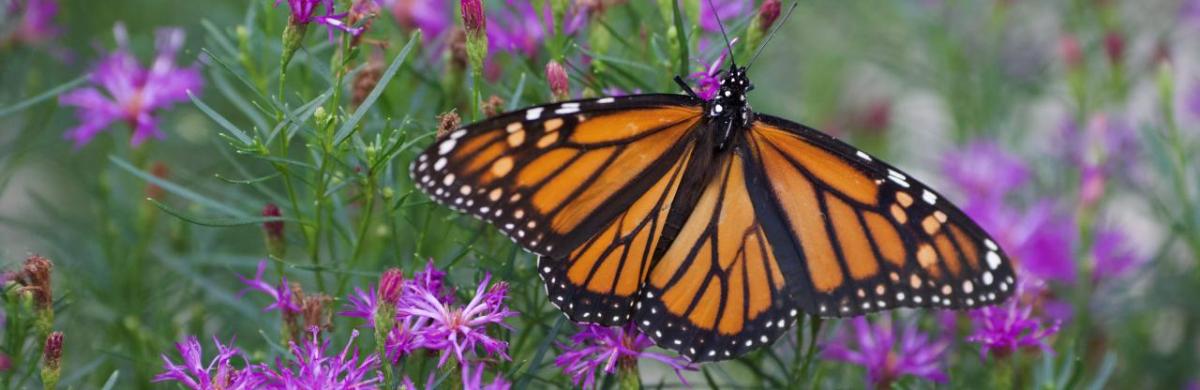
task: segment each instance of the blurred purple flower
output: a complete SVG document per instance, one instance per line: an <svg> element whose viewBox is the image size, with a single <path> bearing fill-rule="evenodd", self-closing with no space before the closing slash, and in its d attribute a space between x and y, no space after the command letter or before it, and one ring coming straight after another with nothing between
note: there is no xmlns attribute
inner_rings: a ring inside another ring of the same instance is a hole
<svg viewBox="0 0 1200 390"><path fill-rule="evenodd" d="M504 306L506 284L500 283L487 290L490 280L489 274L479 285L473 298L467 305L460 307L444 302L442 296L418 283L407 284L404 297L397 309L398 316L412 316L417 321L429 321L428 326L423 329L421 333L426 348L442 350L439 366L443 365L452 354L461 364L466 362L465 353L474 351L481 346L486 354L494 354L506 359L510 359L507 353L507 343L496 339L487 334L487 326L493 324L508 328L503 319L517 314Z"/></svg>
<svg viewBox="0 0 1200 390"><path fill-rule="evenodd" d="M293 357L285 362L277 361L275 368L263 367L262 378L267 388L286 389L375 389L384 379L378 370L379 357L372 353L361 358L356 347L352 352L351 347L358 336L358 331L354 330L342 351L334 356L325 356L329 345L329 340L323 342L319 341L320 328L314 327L309 330L311 337L298 346L295 342L290 343L289 349Z"/></svg>
<svg viewBox="0 0 1200 390"><path fill-rule="evenodd" d="M182 342L175 344L183 360L181 364L176 364L165 354L161 355L164 362L164 371L153 378L152 382L174 381L185 387L196 390L227 390L256 389L261 386L261 379L255 371L258 366L250 365L241 370L235 369L229 362L235 356L240 355L240 351L232 346L233 342L228 345L224 345L214 337L213 341L219 351L206 366L202 364L202 348L197 338L193 336L189 336Z"/></svg>
<svg viewBox="0 0 1200 390"><path fill-rule="evenodd" d="M949 340L931 340L929 336L920 332L914 324L900 329L886 321L872 325L863 316L849 320L850 329L845 328L832 339L824 345L825 349L822 354L825 358L864 366L867 370L867 380L878 388L889 388L891 383L905 375L911 375L942 383L946 382L948 378L940 368L941 362L949 345Z"/></svg>
<svg viewBox="0 0 1200 390"><path fill-rule="evenodd" d="M68 92L60 97L60 103L80 107L77 116L82 123L67 133L66 137L74 141L76 148L86 144L97 134L117 121L124 121L133 129L132 144L137 147L150 137L163 138L154 115L157 110L169 108L179 102L188 100L188 93L198 93L203 85L203 79L199 70L193 67L179 68L175 63L175 57L184 40L184 32L180 29L163 29L158 31L156 42L157 54L149 69L143 68L129 50L126 29L119 23L113 28L118 47L93 67L89 75L91 82L107 91L107 95L92 87L87 87Z"/></svg>
<svg viewBox="0 0 1200 390"><path fill-rule="evenodd" d="M15 16L19 18L13 25L14 20L4 20L10 26L15 26L10 31L7 26L2 30L8 30L7 40L29 44L34 44L50 40L60 35L61 29L53 22L58 12L58 3L54 0L14 0L8 4L6 11L8 18Z"/></svg>
<svg viewBox="0 0 1200 390"><path fill-rule="evenodd" d="M1095 262L1093 276L1094 281L1117 279L1125 275L1130 271L1143 263L1145 259L1141 257L1130 247L1131 243L1125 231L1113 228L1098 229L1093 240L1092 253Z"/></svg>
<svg viewBox="0 0 1200 390"><path fill-rule="evenodd" d="M554 20L548 3L543 5L543 11L540 15L530 1L508 0L507 7L496 7L489 17L496 23L489 23L488 33L489 51L504 51L529 57L533 57L553 33ZM584 26L587 20L585 8L575 5L571 5L565 14L562 29L564 34L572 34Z"/></svg>
<svg viewBox="0 0 1200 390"><path fill-rule="evenodd" d="M1062 321L1054 320L1048 325L1043 325L1041 319L1032 316L1032 306L1024 306L1019 299L1014 298L998 306L985 307L969 313L974 320L975 330L966 340L982 344L981 358L985 358L989 352L998 357L1005 357L1020 349L1037 348L1047 353L1053 352L1043 339L1056 334Z"/></svg>
<svg viewBox="0 0 1200 390"><path fill-rule="evenodd" d="M291 13L289 24L290 23L294 25L318 24L325 25L328 29L329 39L333 41L335 30L341 30L355 35L359 34L363 30L349 26L343 20L347 15L347 13L334 14L334 8L335 4L334 0L286 0ZM325 15L317 15L317 8L325 8ZM279 6L284 0L275 0L275 6Z"/></svg>
<svg viewBox="0 0 1200 390"><path fill-rule="evenodd" d="M1137 153L1137 137L1134 128L1120 116L1101 113L1090 118L1086 126L1082 129L1071 119L1067 119L1061 127L1064 144L1069 146L1065 149L1068 153L1067 157L1072 163L1081 168L1094 167L1098 168L1106 175L1115 174L1126 168Z"/></svg>
<svg viewBox="0 0 1200 390"><path fill-rule="evenodd" d="M274 309L280 309L282 312L295 314L300 312L300 307L298 303L293 300L292 293L287 282L286 276L283 276L279 285L274 285L262 279L267 265L266 259L259 262L256 273L253 279L248 279L239 275L236 276L248 287L239 292L239 297L245 294L246 291L253 290L262 292L270 296L275 301L262 310L267 311Z"/></svg>
<svg viewBox="0 0 1200 390"><path fill-rule="evenodd" d="M1076 229L1071 219L1057 212L1053 200L1044 199L1023 210L1018 209L996 201L986 202L977 201L967 202L964 212L989 232L1023 272L1040 280L1073 283L1076 277L1076 267L1072 253L1076 237Z"/></svg>
<svg viewBox="0 0 1200 390"><path fill-rule="evenodd" d="M571 337L571 345L559 345L564 353L555 359L555 364L571 377L574 385L579 386L582 381L582 388L596 388L595 380L599 368L610 374L616 373L619 364L631 364L636 365L638 360L644 358L658 361L672 368L680 379L686 384L686 380L682 377L681 370L691 369L685 359L644 351L655 344L652 340L632 326L610 328L591 324L580 324L581 330Z"/></svg>
<svg viewBox="0 0 1200 390"><path fill-rule="evenodd" d="M382 5L386 8L390 9L398 24L407 29L420 29L427 44L440 37L452 27L454 22L454 13L450 6L451 2L447 1L407 0L383 0Z"/></svg>
<svg viewBox="0 0 1200 390"><path fill-rule="evenodd" d="M484 385L482 377L485 366L483 362L479 362L473 366L469 363L462 365L462 382L464 390L507 390L511 388L511 383L505 380L502 376L497 373L490 384Z"/></svg>
<svg viewBox="0 0 1200 390"><path fill-rule="evenodd" d="M732 19L750 14L750 7L754 5L752 1L738 0L713 0L711 8L707 2L701 2L699 13L699 23L701 28L710 32L720 33L720 23L724 23L728 27ZM714 6L716 13L714 13Z"/></svg>
<svg viewBox="0 0 1200 390"><path fill-rule="evenodd" d="M1184 0L1180 7L1179 14L1182 21L1192 25L1193 27L1200 28L1200 0Z"/></svg>
<svg viewBox="0 0 1200 390"><path fill-rule="evenodd" d="M718 93L720 86L720 80L722 72L722 66L727 57L728 53L724 52L706 68L699 72L694 73L688 76L695 82L696 87L695 91L699 97L705 100L710 100Z"/></svg>
<svg viewBox="0 0 1200 390"><path fill-rule="evenodd" d="M1191 86L1185 97L1184 106L1187 112L1196 120L1200 121L1200 81L1196 81ZM1197 9L1197 19L1199 25L1200 23L1200 0L1194 0L1195 6Z"/></svg>
<svg viewBox="0 0 1200 390"><path fill-rule="evenodd" d="M433 261L429 260L426 265L425 269L414 273L412 281L413 285L421 290L427 291L437 297L440 302L447 304L453 303L454 298L454 294L445 287L445 281L446 273L436 268Z"/></svg>
<svg viewBox="0 0 1200 390"><path fill-rule="evenodd" d="M1029 176L1028 168L1021 159L1005 151L997 144L991 141L977 141L969 144L960 150L948 153L943 161L943 171L957 186L964 194L964 198L973 201L977 200L986 202L997 201L1012 190L1025 184Z"/></svg>
<svg viewBox="0 0 1200 390"><path fill-rule="evenodd" d="M354 288L354 293L347 296L347 300L348 308L338 314L346 317L359 318L366 320L364 326L368 328L373 328L375 323L375 314L379 306L379 300L376 294L377 290L373 285L368 285L368 290L364 290L357 287Z"/></svg>

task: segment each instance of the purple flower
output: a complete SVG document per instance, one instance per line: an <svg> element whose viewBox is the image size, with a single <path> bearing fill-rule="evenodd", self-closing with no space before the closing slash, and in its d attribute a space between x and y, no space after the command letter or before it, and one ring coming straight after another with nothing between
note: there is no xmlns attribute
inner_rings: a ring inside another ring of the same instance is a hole
<svg viewBox="0 0 1200 390"><path fill-rule="evenodd" d="M921 333L914 324L900 329L889 322L885 321L872 325L863 317L857 317L849 321L850 329L845 328L825 345L825 349L822 354L825 358L864 366L867 370L867 380L878 388L888 388L891 383L905 375L911 375L942 383L946 382L948 378L940 368L941 362L949 345L949 340L932 340L928 335Z"/></svg>
<svg viewBox="0 0 1200 390"><path fill-rule="evenodd" d="M356 35L363 30L347 26L343 20L347 15L347 13L334 14L334 0L286 0L291 12L290 23L294 25L304 25L313 23L327 26L330 40L334 40L334 30L341 30ZM325 8L325 15L319 15L316 13L318 8ZM275 5L276 7L285 0L276 0Z"/></svg>
<svg viewBox="0 0 1200 390"><path fill-rule="evenodd" d="M29 44L33 44L47 41L60 35L61 29L53 23L58 11L58 3L54 0L14 0L8 4L6 12L9 16L17 15L19 19L13 24L14 28L8 31L8 40ZM14 22L11 20L5 20L6 24Z"/></svg>
<svg viewBox="0 0 1200 390"><path fill-rule="evenodd" d="M445 287L445 279L446 273L436 268L433 261L429 259L424 270L414 273L412 282L414 286L422 290L427 291L437 297L439 301L448 304L452 303L454 299L454 294Z"/></svg>
<svg viewBox="0 0 1200 390"><path fill-rule="evenodd" d="M365 326L369 328L374 327L375 321L375 314L379 306L379 301L376 294L376 290L373 285L369 285L366 291L355 286L353 295L347 296L347 301L349 308L337 314L344 316L355 318L361 318L366 320Z"/></svg>
<svg viewBox="0 0 1200 390"><path fill-rule="evenodd" d="M603 368L606 373L615 373L619 364L636 364L637 360L644 358L660 361L673 369L681 381L686 382L681 374L681 370L690 369L685 359L644 351L655 343L632 326L611 328L590 324L584 324L578 333L571 337L571 345L559 345L565 352L555 359L555 365L571 376L573 384L577 386L582 382L584 388L596 388L595 380L599 369Z"/></svg>
<svg viewBox="0 0 1200 390"><path fill-rule="evenodd" d="M511 384L498 374L495 375L491 383L483 385L483 372L485 366L483 362L479 362L472 367L472 364L467 363L462 366L462 381L464 390L507 390L511 388Z"/></svg>
<svg viewBox="0 0 1200 390"><path fill-rule="evenodd" d="M998 357L1004 357L1022 348L1038 348L1048 353L1052 353L1049 346L1044 339L1056 333L1059 329L1061 322L1056 319L1047 326L1042 324L1041 320L1032 316L1032 306L1022 306L1021 299L1010 299L1007 303L997 306L989 306L974 311L970 314L975 324L975 330L966 340L982 344L981 358L985 358L989 352Z"/></svg>
<svg viewBox="0 0 1200 390"><path fill-rule="evenodd" d="M103 88L107 94L93 87L87 87L68 92L60 97L60 103L80 107L77 116L82 123L67 133L66 137L74 141L77 148L85 144L115 121L124 121L133 129L132 144L138 146L150 137L164 138L157 124L156 111L169 108L179 102L188 100L188 92L199 93L204 80L196 67L178 68L174 59L184 40L184 32L179 29L165 29L158 31L156 43L157 55L149 68L143 68L129 50L126 31L123 25L118 23L114 28L118 48L95 65L90 72L90 79L95 85Z"/></svg>
<svg viewBox="0 0 1200 390"><path fill-rule="evenodd" d="M1108 280L1120 278L1130 271L1143 263L1145 259L1141 257L1130 247L1131 243L1125 232L1118 229L1099 229L1095 234L1092 250L1092 256L1095 262L1093 276L1094 281Z"/></svg>
<svg viewBox="0 0 1200 390"><path fill-rule="evenodd" d="M1049 199L1044 199L1023 210L1004 204L997 200L968 202L964 211L982 227L991 234L1025 274L1043 281L1057 281L1072 284L1076 278L1076 266L1072 254L1076 239L1076 229L1071 219L1057 211L1054 202Z"/></svg>
<svg viewBox="0 0 1200 390"><path fill-rule="evenodd" d="M965 199L985 201L997 201L1012 190L1025 184L1029 176L1028 168L1020 158L1005 151L996 143L989 141L975 141L959 151L948 153L943 161L943 171L957 186L964 194Z"/></svg>
<svg viewBox="0 0 1200 390"><path fill-rule="evenodd" d="M1184 0L1180 8L1179 13L1181 20L1192 25L1193 27L1200 28L1200 0Z"/></svg>
<svg viewBox="0 0 1200 390"><path fill-rule="evenodd" d="M389 333L385 341L385 357L394 364L398 363L399 359L410 354L419 349L427 346L424 337L424 331L430 321L424 318L418 318L411 316L403 316L396 324Z"/></svg>
<svg viewBox="0 0 1200 390"><path fill-rule="evenodd" d="M508 328L503 319L517 314L502 304L505 299L506 285L498 284L489 290L486 290L490 280L489 274L479 285L472 300L465 306L457 307L445 302L437 293L416 283L409 284L406 288L403 301L397 308L398 315L414 317L414 321L430 321L421 333L426 348L442 350L439 366L443 365L452 354L461 364L466 362L465 353L473 351L482 346L486 354L496 354L505 359L509 359L507 352L507 343L496 339L487 334L487 326L493 324Z"/></svg>
<svg viewBox="0 0 1200 390"><path fill-rule="evenodd" d="M230 364L230 360L236 355L240 355L240 351L232 346L233 342L228 345L223 345L215 336L213 340L219 352L206 366L202 364L202 348L196 337L190 335L185 341L175 344L183 360L181 364L176 364L165 354L161 355L164 362L164 371L153 378L152 382L174 381L188 388L198 390L221 389L225 390L256 389L261 385L261 379L255 371L258 367L250 364L241 370L236 369Z"/></svg>
<svg viewBox="0 0 1200 390"><path fill-rule="evenodd" d="M253 279L247 279L239 275L237 275L243 284L247 285L248 287L239 292L239 296L244 295L245 291L254 290L262 292L270 296L275 301L262 310L267 311L274 309L280 309L282 312L295 314L300 312L300 306L293 300L292 293L289 287L285 276L282 277L279 285L274 285L263 280L264 273L267 265L267 261L263 260L259 262L256 273Z"/></svg>
<svg viewBox="0 0 1200 390"><path fill-rule="evenodd" d="M711 32L720 33L720 23L724 23L728 26L730 22L733 18L742 16L748 14L749 7L753 5L753 2L742 0L712 0L713 8L707 2L703 2L700 7L699 14L699 23L702 29ZM714 6L716 13L714 13Z"/></svg>
<svg viewBox="0 0 1200 390"><path fill-rule="evenodd" d="M383 0L383 6L390 9L397 22L406 29L420 29L427 43L447 32L453 24L453 12L447 1L409 0Z"/></svg>
<svg viewBox="0 0 1200 390"><path fill-rule="evenodd" d="M1184 100L1184 106L1187 112L1196 120L1200 120L1200 80L1193 83ZM1200 24L1200 0L1195 0L1191 2L1195 4L1198 24Z"/></svg>
<svg viewBox="0 0 1200 390"><path fill-rule="evenodd" d="M491 23L487 32L490 51L505 51L530 57L535 56L541 46L545 44L546 39L553 34L554 21L549 4L543 5L543 11L540 15L529 1L507 0L507 7L498 7L495 12L491 13L491 18L497 23ZM565 13L562 30L564 34L572 34L581 28L587 20L584 7L572 6Z"/></svg>
<svg viewBox="0 0 1200 390"><path fill-rule="evenodd" d="M728 54L728 53L722 50L722 54L705 69L701 71L689 75L690 79L694 80L697 87L695 92L704 100L711 100L718 92L721 84L719 84L722 71L722 66Z"/></svg>
<svg viewBox="0 0 1200 390"><path fill-rule="evenodd" d="M316 326L309 330L311 336L301 345L291 342L289 348L293 358L285 362L277 362L275 368L264 367L262 377L268 388L287 389L374 389L384 379L378 370L379 357L371 353L360 359L357 347L351 352L351 347L358 336L358 330L353 331L343 350L335 356L325 356L329 345L328 339L322 343L319 339L320 330Z"/></svg>

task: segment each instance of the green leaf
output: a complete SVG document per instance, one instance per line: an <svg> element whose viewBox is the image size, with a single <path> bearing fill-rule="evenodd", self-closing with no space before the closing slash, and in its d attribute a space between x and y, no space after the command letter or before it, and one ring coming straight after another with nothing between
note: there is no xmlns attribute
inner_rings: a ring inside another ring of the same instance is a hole
<svg viewBox="0 0 1200 390"><path fill-rule="evenodd" d="M178 184L158 177L135 167L128 162L114 155L110 155L109 159L114 165L127 171L142 179L158 186L166 191L196 203L213 209L222 211L229 215L236 217L247 217L248 214L190 190Z"/></svg>
<svg viewBox="0 0 1200 390"><path fill-rule="evenodd" d="M74 88L88 79L88 75L85 74L65 83L55 87L34 97L25 100L8 107L0 109L0 118L23 110L38 103L55 97L70 89Z"/></svg>
<svg viewBox="0 0 1200 390"><path fill-rule="evenodd" d="M334 139L334 145L338 145L347 139L358 123L372 106L386 88L400 67L405 61L414 44L420 40L421 31L418 31L412 34L409 41L395 58L376 85L351 116L346 120L335 134Z"/></svg>
<svg viewBox="0 0 1200 390"><path fill-rule="evenodd" d="M120 371L115 369L111 375L110 375L101 388L101 390L110 390L114 388L120 375L119 376Z"/></svg>
<svg viewBox="0 0 1200 390"><path fill-rule="evenodd" d="M254 140L229 121L200 100L189 90L187 93L192 102L203 112L225 129L236 138L245 145L252 145Z"/></svg>
<svg viewBox="0 0 1200 390"><path fill-rule="evenodd" d="M673 6L674 22L678 40L679 54L678 75L684 75L688 74L689 51L686 27L684 23L682 11L678 2L672 2Z"/></svg>
<svg viewBox="0 0 1200 390"><path fill-rule="evenodd" d="M536 351L525 372L513 388L519 390L526 388L532 379L536 370L540 369L541 363L546 353L556 339L559 333L566 322L564 316L559 316L550 331L550 332Z"/></svg>

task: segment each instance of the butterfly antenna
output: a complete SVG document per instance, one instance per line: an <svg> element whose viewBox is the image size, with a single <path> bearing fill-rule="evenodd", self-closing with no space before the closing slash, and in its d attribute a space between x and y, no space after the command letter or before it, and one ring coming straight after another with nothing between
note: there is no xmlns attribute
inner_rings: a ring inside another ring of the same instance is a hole
<svg viewBox="0 0 1200 390"><path fill-rule="evenodd" d="M734 52L733 54L732 44L724 28L723 23L720 18L719 14L712 0L708 0L708 3L712 12L718 23L721 32L726 44L731 63L731 69L736 67L736 62L734 58Z"/></svg>
<svg viewBox="0 0 1200 390"><path fill-rule="evenodd" d="M793 11L798 7L798 0L797 0L792 3L784 17L781 21L776 24L770 33L756 51L747 65L747 69L752 65L770 41L791 16Z"/></svg>

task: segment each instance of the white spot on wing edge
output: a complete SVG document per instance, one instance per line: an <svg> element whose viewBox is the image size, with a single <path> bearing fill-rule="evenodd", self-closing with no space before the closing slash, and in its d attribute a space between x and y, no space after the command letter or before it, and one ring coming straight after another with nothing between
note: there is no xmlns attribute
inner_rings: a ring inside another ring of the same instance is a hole
<svg viewBox="0 0 1200 390"><path fill-rule="evenodd" d="M535 107L526 111L526 120L535 120L539 119L544 109L541 107Z"/></svg>
<svg viewBox="0 0 1200 390"><path fill-rule="evenodd" d="M993 269L993 270L998 268L1001 262L1000 256L993 251L989 251L986 256L986 260L988 264L989 268Z"/></svg>
<svg viewBox="0 0 1200 390"><path fill-rule="evenodd" d="M596 103L603 104L613 103L616 99L612 97L606 97L597 100Z"/></svg>
<svg viewBox="0 0 1200 390"><path fill-rule="evenodd" d="M938 198L936 194L933 193L927 189L923 190L922 198L928 203L932 205L935 204Z"/></svg>
<svg viewBox="0 0 1200 390"><path fill-rule="evenodd" d="M856 152L857 156L867 161L872 161L872 159L869 155L864 152L860 150Z"/></svg>

